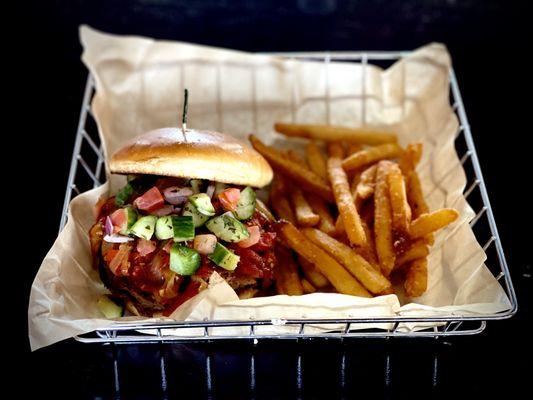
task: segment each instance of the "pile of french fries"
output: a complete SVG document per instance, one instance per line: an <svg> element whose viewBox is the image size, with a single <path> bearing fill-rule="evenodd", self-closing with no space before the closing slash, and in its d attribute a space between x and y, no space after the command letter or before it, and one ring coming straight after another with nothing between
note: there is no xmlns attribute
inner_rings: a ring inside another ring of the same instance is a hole
<svg viewBox="0 0 533 400"><path fill-rule="evenodd" d="M294 151L285 151L268 146L251 134L250 140L254 148L267 159L276 172L269 196L270 207L279 219L277 226L281 246L277 246L278 267L276 273L276 287L279 294L296 295L317 292L332 292L367 297L403 292L410 298L421 296L427 289L427 259L429 248L434 242L433 233L458 219L458 212L453 209L441 209L430 213L424 198L416 168L422 154L422 145L418 143L409 144L405 149L398 145L396 136L392 133L330 126L286 124L277 123L275 130L287 136L305 137L310 139L305 149L306 160Z"/></svg>

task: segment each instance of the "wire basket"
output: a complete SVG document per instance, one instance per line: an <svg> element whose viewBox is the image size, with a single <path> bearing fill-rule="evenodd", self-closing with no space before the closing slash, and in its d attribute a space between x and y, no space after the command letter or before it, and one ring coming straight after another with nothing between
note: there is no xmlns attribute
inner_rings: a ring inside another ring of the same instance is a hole
<svg viewBox="0 0 533 400"><path fill-rule="evenodd" d="M488 320L499 320L511 317L517 310L517 300L485 185L455 74L451 68L450 77L451 104L460 124L455 140L456 149L467 178L464 195L476 213L470 224L487 255L487 264L495 278L502 284L512 307L505 312L477 316L405 317L331 319L300 319L203 321L199 322L179 321L157 323L115 324L113 328L75 337L78 341L89 343L119 343L235 339L284 338L293 339L315 337L331 338L380 337L434 337L478 334L484 330ZM60 230L66 224L69 201L73 196L100 185L105 180L104 155L90 106L95 87L93 77L88 75L76 137L60 225ZM358 62L363 65L363 76L368 63L380 65L391 63L409 54L409 52L320 52L316 53L280 53L275 55L295 59L309 60L323 62L326 68L331 61ZM270 335L256 334L256 326L293 325L292 333ZM246 334L232 335L212 334L212 328L237 327L245 328ZM433 323L431 327L417 331L405 332L399 329L400 323ZM306 332L306 327L313 324L332 327L332 331L316 333ZM385 324L388 329L358 329L357 327L370 324ZM165 331L179 328L185 334L173 335ZM361 101L362 113L364 122L365 101ZM146 334L138 331L148 329L154 334ZM324 101L329 100L327 86Z"/></svg>

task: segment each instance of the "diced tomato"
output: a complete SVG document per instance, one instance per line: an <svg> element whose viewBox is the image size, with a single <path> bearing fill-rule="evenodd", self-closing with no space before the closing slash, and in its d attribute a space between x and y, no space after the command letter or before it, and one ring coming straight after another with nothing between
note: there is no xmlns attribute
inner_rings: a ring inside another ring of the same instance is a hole
<svg viewBox="0 0 533 400"><path fill-rule="evenodd" d="M105 261L109 264L116 256L119 251L118 249L109 249L105 255L104 257Z"/></svg>
<svg viewBox="0 0 533 400"><path fill-rule="evenodd" d="M172 240L170 240L164 245L163 249L165 252L170 253L172 247L174 243Z"/></svg>
<svg viewBox="0 0 533 400"><path fill-rule="evenodd" d="M234 252L241 257L238 265L235 271L239 274L256 278L263 278L263 270L264 264L261 256L254 251L249 249L245 249L237 248Z"/></svg>
<svg viewBox="0 0 533 400"><path fill-rule="evenodd" d="M251 251L252 250L260 252L268 250L272 248L275 242L276 234L275 232L263 232L260 237L259 241L251 247Z"/></svg>
<svg viewBox="0 0 533 400"><path fill-rule="evenodd" d="M143 210L149 212L153 212L164 206L164 199L161 193L158 188L154 186L146 192L141 196L135 199L134 204L138 209Z"/></svg>
<svg viewBox="0 0 533 400"><path fill-rule="evenodd" d="M218 197L222 206L225 211L233 211L235 210L240 198L240 190L235 188L229 188L218 194Z"/></svg>
<svg viewBox="0 0 533 400"><path fill-rule="evenodd" d="M118 209L111 214L110 218L113 224L113 232L115 233L119 232L126 223L126 210L124 209Z"/></svg>
<svg viewBox="0 0 533 400"><path fill-rule="evenodd" d="M215 269L214 265L210 262L208 258L204 256L203 258L202 256L202 263L200 267L195 273L194 275L205 280L209 279L212 274L215 270Z"/></svg>
<svg viewBox="0 0 533 400"><path fill-rule="evenodd" d="M115 196L112 196L104 201L104 202L100 207L99 214L97 219L99 220L113 213L117 208L116 204L115 203Z"/></svg>
<svg viewBox="0 0 533 400"><path fill-rule="evenodd" d="M163 312L163 315L169 317L175 309L186 301L190 299L196 295L199 291L201 285L200 282L192 281L192 279L182 294L176 298L167 306Z"/></svg>
<svg viewBox="0 0 533 400"><path fill-rule="evenodd" d="M246 227L249 233L249 237L237 243L238 246L244 248L248 248L254 245L259 242L261 235L261 230L259 226L255 225L256 226L250 226Z"/></svg>
<svg viewBox="0 0 533 400"><path fill-rule="evenodd" d="M143 257L153 252L156 248L154 241L148 240L141 238L140 238L137 243L136 249L139 254Z"/></svg>

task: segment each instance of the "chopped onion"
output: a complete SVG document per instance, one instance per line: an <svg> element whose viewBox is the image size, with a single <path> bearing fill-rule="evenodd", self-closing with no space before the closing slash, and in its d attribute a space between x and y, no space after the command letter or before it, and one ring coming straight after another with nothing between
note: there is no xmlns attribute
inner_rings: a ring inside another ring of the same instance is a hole
<svg viewBox="0 0 533 400"><path fill-rule="evenodd" d="M114 230L114 227L111 219L108 215L105 220L105 234L108 235L112 235Z"/></svg>
<svg viewBox="0 0 533 400"><path fill-rule="evenodd" d="M216 236L212 234L203 234L195 236L194 241L194 248L198 253L207 255L213 253L217 242Z"/></svg>
<svg viewBox="0 0 533 400"><path fill-rule="evenodd" d="M129 242L134 240L133 238L126 236L121 235L113 234L112 235L106 234L103 239L105 241L111 243L124 243Z"/></svg>
<svg viewBox="0 0 533 400"><path fill-rule="evenodd" d="M175 211L174 206L170 205L166 205L152 213L154 215L159 217L168 215L174 212Z"/></svg>
<svg viewBox="0 0 533 400"><path fill-rule="evenodd" d="M206 190L206 193L209 198L212 198L214 194L215 190L215 183L211 181Z"/></svg>
<svg viewBox="0 0 533 400"><path fill-rule="evenodd" d="M222 215L233 218L235 218L235 216L233 212L232 211L228 211L223 214Z"/></svg>
<svg viewBox="0 0 533 400"><path fill-rule="evenodd" d="M163 193L165 200L169 203L175 205L180 205L186 202L188 197L194 194L192 189L187 187L172 186L165 189Z"/></svg>
<svg viewBox="0 0 533 400"><path fill-rule="evenodd" d="M247 248L252 246L259 242L261 235L260 227L255 225L251 226L246 227L249 233L249 237L237 243L238 246L242 248Z"/></svg>

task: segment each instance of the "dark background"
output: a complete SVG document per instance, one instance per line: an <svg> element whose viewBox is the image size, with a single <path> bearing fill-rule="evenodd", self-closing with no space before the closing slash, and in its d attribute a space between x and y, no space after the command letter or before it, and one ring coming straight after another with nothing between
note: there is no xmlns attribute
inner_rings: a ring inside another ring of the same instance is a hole
<svg viewBox="0 0 533 400"><path fill-rule="evenodd" d="M520 95L531 88L529 53L531 46L531 8L526 1L474 1L470 0L392 1L291 0L285 1L60 0L19 3L18 9L3 14L9 33L4 42L11 58L5 64L13 75L3 83L9 87L7 120L14 128L4 131L4 143L23 146L23 163L4 146L8 193L23 193L16 206L9 195L1 198L14 233L4 251L14 258L4 266L13 295L16 326L17 346L8 345L15 352L10 369L14 377L31 377L31 385L21 387L25 392L43 383L43 397L95 398L113 396L113 350L109 347L81 345L70 341L29 354L26 316L30 285L40 263L56 237L86 73L80 60L81 50L76 31L82 22L107 32L150 36L250 51L357 50L409 50L435 40L446 44L452 56L503 243L519 297L519 314L511 320L490 323L486 332L477 337L418 342L405 340L336 342L266 342L254 347L243 343L184 346L133 346L116 349L122 372L121 398L149 398L161 395L159 372L162 353L168 365L168 393L205 397L205 354L212 354L215 371L212 398L249 396L249 351L257 353L257 386L265 398L293 397L299 394L309 398L350 397L367 392L377 397L401 395L413 397L434 396L489 395L499 391L515 392L525 386L529 368L520 367L531 347L525 323L531 322L530 189L530 103ZM300 354L304 369L303 386L297 391L295 366ZM339 368L343 354L348 370L344 392L339 387ZM437 379L432 374L435 359L439 366ZM28 214L33 228L20 222ZM388 361L390 376L383 372Z"/></svg>

